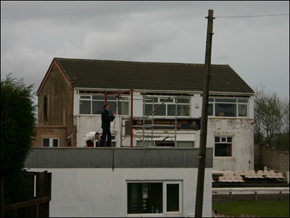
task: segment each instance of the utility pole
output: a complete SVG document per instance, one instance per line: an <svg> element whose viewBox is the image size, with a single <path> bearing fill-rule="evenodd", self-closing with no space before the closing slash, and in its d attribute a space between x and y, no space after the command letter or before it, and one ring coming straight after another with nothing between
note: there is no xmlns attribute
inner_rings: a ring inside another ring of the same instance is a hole
<svg viewBox="0 0 290 218"><path fill-rule="evenodd" d="M200 139L199 159L198 176L197 181L196 198L195 213L195 217L202 217L203 204L204 188L204 176L205 172L206 154L207 131L208 113L208 105L209 85L210 77L211 55L212 42L213 28L213 10L208 10L208 17L205 17L208 19L207 36L206 46L205 65L205 73L203 81L203 89L202 112L201 122Z"/></svg>

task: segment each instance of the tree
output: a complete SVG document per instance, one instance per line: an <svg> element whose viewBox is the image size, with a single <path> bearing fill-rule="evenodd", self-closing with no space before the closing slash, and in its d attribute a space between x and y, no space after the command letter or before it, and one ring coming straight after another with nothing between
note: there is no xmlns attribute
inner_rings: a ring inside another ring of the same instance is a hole
<svg viewBox="0 0 290 218"><path fill-rule="evenodd" d="M264 85L260 85L255 89L254 110L254 118L255 122L254 126L255 136L255 143L264 143L277 146L281 143L281 138L285 133L289 132L289 101L287 100L282 101L276 93L266 93Z"/></svg>
<svg viewBox="0 0 290 218"><path fill-rule="evenodd" d="M33 105L32 85L28 86L24 85L23 79L12 78L12 74L9 74L1 83L1 168L1 182L4 182L5 198L5 203L8 204L25 200L25 182L23 172L24 162L30 150L34 134L35 122L35 118L34 114L35 108Z"/></svg>

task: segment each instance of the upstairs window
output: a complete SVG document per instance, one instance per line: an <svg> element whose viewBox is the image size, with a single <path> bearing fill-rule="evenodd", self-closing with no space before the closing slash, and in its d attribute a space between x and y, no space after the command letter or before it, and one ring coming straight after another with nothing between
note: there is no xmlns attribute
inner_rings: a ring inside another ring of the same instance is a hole
<svg viewBox="0 0 290 218"><path fill-rule="evenodd" d="M48 98L46 95L44 98L43 108L44 116L44 120L48 120Z"/></svg>
<svg viewBox="0 0 290 218"><path fill-rule="evenodd" d="M187 117L190 116L190 98L188 97L184 98L180 98L174 97L168 99L168 97L162 97L147 96L143 97L145 98L144 102L145 106L144 116L148 115L152 112L154 111L154 116L183 116Z"/></svg>
<svg viewBox="0 0 290 218"><path fill-rule="evenodd" d="M103 95L81 95L80 98L80 114L101 114L103 111L103 107L105 103L105 96ZM125 99L121 98L120 100L113 95L108 95L107 98L107 102L110 106L110 110L111 112L115 111L118 115L124 114L122 115L129 115L129 100L124 98Z"/></svg>
<svg viewBox="0 0 290 218"><path fill-rule="evenodd" d="M226 98L209 98L208 113L209 116L222 117L247 117L248 115L248 99L244 99Z"/></svg>

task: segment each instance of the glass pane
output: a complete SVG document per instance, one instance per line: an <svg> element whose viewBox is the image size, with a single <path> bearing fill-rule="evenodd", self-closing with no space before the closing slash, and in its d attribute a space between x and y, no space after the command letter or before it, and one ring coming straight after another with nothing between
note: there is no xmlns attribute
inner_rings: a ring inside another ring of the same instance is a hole
<svg viewBox="0 0 290 218"><path fill-rule="evenodd" d="M167 212L178 212L179 210L179 184L167 184Z"/></svg>
<svg viewBox="0 0 290 218"><path fill-rule="evenodd" d="M232 137L227 137L227 142L232 142Z"/></svg>
<svg viewBox="0 0 290 218"><path fill-rule="evenodd" d="M248 99L238 99L238 102L241 103L248 103Z"/></svg>
<svg viewBox="0 0 290 218"><path fill-rule="evenodd" d="M213 98L209 98L209 102L213 102L215 100Z"/></svg>
<svg viewBox="0 0 290 218"><path fill-rule="evenodd" d="M81 99L91 99L91 96L90 95L86 95L84 96L80 96Z"/></svg>
<svg viewBox="0 0 290 218"><path fill-rule="evenodd" d="M236 117L236 104L223 104L219 103L217 104L216 102L215 107L215 116L223 116L232 117Z"/></svg>
<svg viewBox="0 0 290 218"><path fill-rule="evenodd" d="M171 97L170 99L166 98L159 98L159 102L161 103L165 101L167 102L165 103L172 102L173 102L173 100ZM168 99L168 100L167 101L167 99Z"/></svg>
<svg viewBox="0 0 290 218"><path fill-rule="evenodd" d="M215 137L215 142L220 142L220 137Z"/></svg>
<svg viewBox="0 0 290 218"><path fill-rule="evenodd" d="M192 141L178 141L177 143L177 147L190 148L194 147L194 143L196 142Z"/></svg>
<svg viewBox="0 0 290 218"><path fill-rule="evenodd" d="M231 144L215 144L215 156L231 156Z"/></svg>
<svg viewBox="0 0 290 218"><path fill-rule="evenodd" d="M166 105L164 105L164 104L159 107L158 106L160 106L156 104L154 105L156 110L157 106L159 108L154 112L155 117L156 116L165 116L166 114Z"/></svg>
<svg viewBox="0 0 290 218"><path fill-rule="evenodd" d="M247 116L247 105L238 105L238 116L245 117Z"/></svg>
<svg viewBox="0 0 290 218"><path fill-rule="evenodd" d="M128 213L162 213L163 204L162 201L162 197L163 193L162 188L162 183L128 183L128 200Z"/></svg>
<svg viewBox="0 0 290 218"><path fill-rule="evenodd" d="M49 147L49 138L43 138L43 147Z"/></svg>
<svg viewBox="0 0 290 218"><path fill-rule="evenodd" d="M80 114L91 114L91 101L85 101L81 100L80 103Z"/></svg>
<svg viewBox="0 0 290 218"><path fill-rule="evenodd" d="M92 114L101 114L103 111L104 101L93 101L92 104Z"/></svg>
<svg viewBox="0 0 290 218"><path fill-rule="evenodd" d="M182 99L177 99L177 103L189 103L190 101L190 99L184 99L180 98Z"/></svg>
<svg viewBox="0 0 290 218"><path fill-rule="evenodd" d="M216 98L215 101L218 102L236 102L236 99L222 99Z"/></svg>
<svg viewBox="0 0 290 218"><path fill-rule="evenodd" d="M208 116L213 116L213 104L208 104Z"/></svg>
<svg viewBox="0 0 290 218"><path fill-rule="evenodd" d="M47 120L48 118L48 112L47 114L48 110L48 98L46 97L44 97L44 110L43 108L44 114L44 119Z"/></svg>
<svg viewBox="0 0 290 218"><path fill-rule="evenodd" d="M176 114L175 113L176 109L175 111L176 106L174 105L167 105L167 108L168 112L167 110L168 116L175 116Z"/></svg>
<svg viewBox="0 0 290 218"><path fill-rule="evenodd" d="M120 115L124 114L122 115L129 115L129 102L125 102L124 100L123 106L123 110L124 110L122 114L122 101L119 101L118 104L118 114Z"/></svg>
<svg viewBox="0 0 290 218"><path fill-rule="evenodd" d="M166 141L154 141L154 145L157 146L161 146L174 147L175 145L174 141L168 141L164 140Z"/></svg>
<svg viewBox="0 0 290 218"><path fill-rule="evenodd" d="M151 102L152 103L153 102L158 103L158 98L156 97L148 97L150 96L146 97L146 102Z"/></svg>
<svg viewBox="0 0 290 218"><path fill-rule="evenodd" d="M58 147L59 145L59 140L57 139L53 139L53 147Z"/></svg>
<svg viewBox="0 0 290 218"><path fill-rule="evenodd" d="M188 116L190 115L189 108L190 110L190 106L188 105L178 105L177 108L177 116Z"/></svg>
<svg viewBox="0 0 290 218"><path fill-rule="evenodd" d="M147 115L153 111L153 105L151 104L146 104L145 107L145 115Z"/></svg>
<svg viewBox="0 0 290 218"><path fill-rule="evenodd" d="M93 94L92 99L97 100L103 100L103 102L105 98L104 95L94 95Z"/></svg>
<svg viewBox="0 0 290 218"><path fill-rule="evenodd" d="M224 137L222 137L221 140L221 142L226 142L226 138Z"/></svg>
<svg viewBox="0 0 290 218"><path fill-rule="evenodd" d="M115 101L116 100L116 96L114 95L107 95L107 101Z"/></svg>

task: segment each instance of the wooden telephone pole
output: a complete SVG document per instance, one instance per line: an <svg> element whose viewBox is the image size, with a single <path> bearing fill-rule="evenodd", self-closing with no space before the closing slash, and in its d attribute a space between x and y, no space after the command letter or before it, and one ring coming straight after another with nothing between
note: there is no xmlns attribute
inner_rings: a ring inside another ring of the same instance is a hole
<svg viewBox="0 0 290 218"><path fill-rule="evenodd" d="M205 65L205 73L203 81L203 89L202 112L201 123L200 140L199 159L198 176L197 181L196 198L195 213L195 217L202 217L203 204L204 186L204 179L206 159L206 146L208 114L208 105L209 85L210 77L211 55L212 42L213 28L213 10L208 10L208 17L205 17L208 19L207 36L206 46Z"/></svg>

